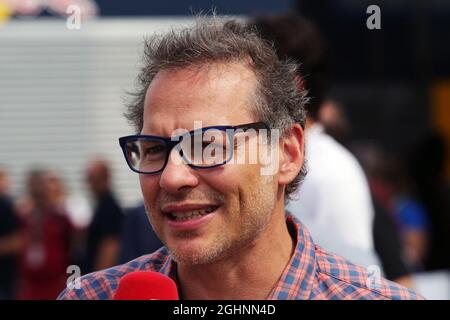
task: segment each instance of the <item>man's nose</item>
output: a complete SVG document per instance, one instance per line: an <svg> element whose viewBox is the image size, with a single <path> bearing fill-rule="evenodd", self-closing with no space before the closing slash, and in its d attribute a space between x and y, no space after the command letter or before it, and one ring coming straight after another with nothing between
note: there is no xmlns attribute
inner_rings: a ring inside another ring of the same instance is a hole
<svg viewBox="0 0 450 320"><path fill-rule="evenodd" d="M184 162L184 161L176 148L174 148L169 155L167 164L163 171L161 175L160 182L160 187L169 193L176 193L183 189L184 187L188 187L192 188L198 185L199 181L192 168Z"/></svg>

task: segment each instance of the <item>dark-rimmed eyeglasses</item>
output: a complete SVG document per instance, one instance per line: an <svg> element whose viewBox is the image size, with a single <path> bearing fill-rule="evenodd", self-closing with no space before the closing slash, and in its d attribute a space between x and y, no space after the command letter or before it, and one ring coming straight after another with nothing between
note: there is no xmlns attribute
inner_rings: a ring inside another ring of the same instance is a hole
<svg viewBox="0 0 450 320"><path fill-rule="evenodd" d="M167 165L172 149L176 150L183 162L193 168L200 169L205 169L217 167L225 164L233 158L234 142L234 137L236 133L249 131L249 129L260 130L262 129L269 130L269 127L263 122L256 122L235 126L213 126L197 129L171 138L149 135L132 135L119 138L119 142L128 165L132 171L142 174L157 174L162 172Z"/></svg>

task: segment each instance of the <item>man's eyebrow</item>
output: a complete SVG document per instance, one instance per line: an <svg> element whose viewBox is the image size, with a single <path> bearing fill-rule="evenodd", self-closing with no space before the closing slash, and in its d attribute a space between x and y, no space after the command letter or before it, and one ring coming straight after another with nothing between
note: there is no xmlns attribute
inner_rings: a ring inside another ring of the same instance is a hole
<svg viewBox="0 0 450 320"><path fill-rule="evenodd" d="M212 129L220 129L233 129L233 126L231 125L214 125L210 126L207 126L199 128L189 131L191 133L195 132L199 132Z"/></svg>

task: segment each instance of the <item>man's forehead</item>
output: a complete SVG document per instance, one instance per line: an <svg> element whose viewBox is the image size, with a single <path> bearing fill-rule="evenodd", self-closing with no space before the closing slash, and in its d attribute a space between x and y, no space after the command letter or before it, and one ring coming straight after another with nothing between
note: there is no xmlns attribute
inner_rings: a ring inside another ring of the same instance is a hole
<svg viewBox="0 0 450 320"><path fill-rule="evenodd" d="M144 133L161 134L163 130L165 134L171 134L167 130L179 128L193 129L194 121L202 121L205 126L223 124L239 124L243 119L253 120L253 113L251 107L256 85L256 78L253 72L243 63L216 63L214 64L195 65L184 68L164 70L158 73L149 87L146 95L144 113Z"/></svg>
<svg viewBox="0 0 450 320"><path fill-rule="evenodd" d="M169 78L173 81L177 81L184 84L196 85L197 84L203 85L216 79L217 78L226 79L230 81L242 80L253 81L254 77L254 73L250 68L249 64L245 62L231 61L219 61L217 62L208 62L192 64L184 66L168 68L159 71L155 77L155 80L162 77L166 80Z"/></svg>

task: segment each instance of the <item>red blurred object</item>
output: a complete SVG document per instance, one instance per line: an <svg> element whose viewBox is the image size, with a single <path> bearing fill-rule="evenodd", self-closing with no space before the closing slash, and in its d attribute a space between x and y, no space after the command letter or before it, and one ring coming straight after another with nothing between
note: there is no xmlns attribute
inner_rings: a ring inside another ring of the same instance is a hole
<svg viewBox="0 0 450 320"><path fill-rule="evenodd" d="M118 288L114 296L114 300L178 300L179 298L176 284L172 279L158 272L146 271L135 271L137 272L132 272L126 275L120 280Z"/></svg>

